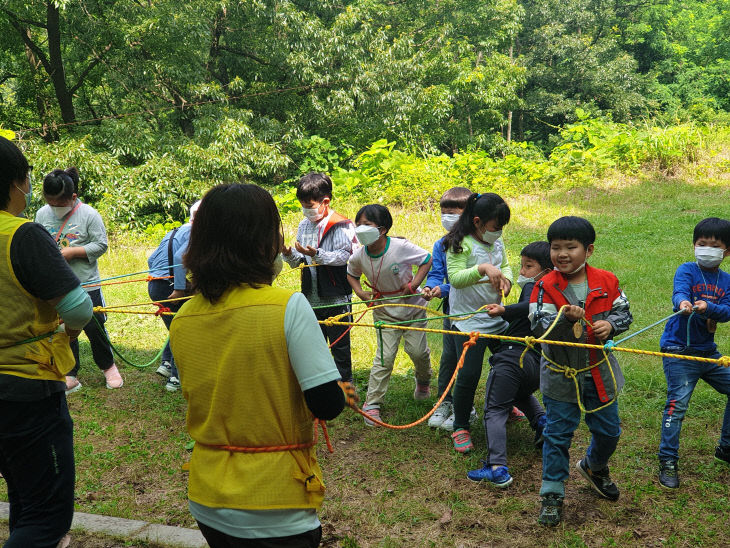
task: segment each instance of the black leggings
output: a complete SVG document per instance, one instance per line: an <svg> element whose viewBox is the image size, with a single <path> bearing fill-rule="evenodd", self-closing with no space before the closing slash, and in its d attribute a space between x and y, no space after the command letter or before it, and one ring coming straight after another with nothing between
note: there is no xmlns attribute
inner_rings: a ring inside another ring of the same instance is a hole
<svg viewBox="0 0 730 548"><path fill-rule="evenodd" d="M105 313L95 313L93 318L86 325L83 330L89 340L92 352L93 358L97 366L104 372L114 364L114 357L108 341L108 335L104 326L106 319ZM79 353L79 344L78 339L74 339L69 343L75 359L75 366L67 375L77 377L80 366ZM88 292L94 307L105 305L101 290L100 289Z"/></svg>

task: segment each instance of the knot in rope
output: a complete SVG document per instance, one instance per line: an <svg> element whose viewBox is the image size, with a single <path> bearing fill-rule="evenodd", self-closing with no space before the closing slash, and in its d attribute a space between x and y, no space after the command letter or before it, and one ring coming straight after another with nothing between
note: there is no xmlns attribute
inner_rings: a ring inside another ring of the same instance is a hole
<svg viewBox="0 0 730 548"><path fill-rule="evenodd" d="M730 356L721 356L718 360L718 365L722 366L723 367L730 367Z"/></svg>
<svg viewBox="0 0 730 548"><path fill-rule="evenodd" d="M535 342L537 339L533 336L529 336L529 335L524 337L524 341L527 347L533 350Z"/></svg>
<svg viewBox="0 0 730 548"><path fill-rule="evenodd" d="M564 373L565 377L571 379L575 379L577 375L578 371L574 368L566 367L563 373Z"/></svg>
<svg viewBox="0 0 730 548"><path fill-rule="evenodd" d="M383 326L386 325L386 322L382 321L377 321L373 324L376 329L382 329Z"/></svg>
<svg viewBox="0 0 730 548"><path fill-rule="evenodd" d="M349 382L338 381L338 384L342 390L345 398L346 404L348 407L355 408L357 407L358 398L356 390L353 384Z"/></svg>
<svg viewBox="0 0 730 548"><path fill-rule="evenodd" d="M463 347L466 348L471 347L476 345L480 334L479 332L473 331L475 332L470 332L469 337L469 339L463 343Z"/></svg>
<svg viewBox="0 0 730 548"><path fill-rule="evenodd" d="M160 316L164 314L165 313L170 313L172 312L170 308L158 302L154 302L153 304L159 307L157 311L155 311L155 316Z"/></svg>
<svg viewBox="0 0 730 548"><path fill-rule="evenodd" d="M329 317L324 320L322 320L322 323L327 326L331 326L330 327L334 325L334 317Z"/></svg>
<svg viewBox="0 0 730 548"><path fill-rule="evenodd" d="M609 353L613 351L616 345L616 343L612 340L608 340L604 345L603 349L605 352L609 352Z"/></svg>

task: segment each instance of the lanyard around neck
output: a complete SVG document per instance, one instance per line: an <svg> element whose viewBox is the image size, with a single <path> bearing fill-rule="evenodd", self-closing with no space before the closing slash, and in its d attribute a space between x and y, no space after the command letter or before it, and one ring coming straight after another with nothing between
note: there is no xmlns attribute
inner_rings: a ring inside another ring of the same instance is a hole
<svg viewBox="0 0 730 548"><path fill-rule="evenodd" d="M69 213L59 229L56 235L55 240L57 244L61 237L63 230L70 219L76 211L81 205L81 201L79 199L74 207Z"/></svg>

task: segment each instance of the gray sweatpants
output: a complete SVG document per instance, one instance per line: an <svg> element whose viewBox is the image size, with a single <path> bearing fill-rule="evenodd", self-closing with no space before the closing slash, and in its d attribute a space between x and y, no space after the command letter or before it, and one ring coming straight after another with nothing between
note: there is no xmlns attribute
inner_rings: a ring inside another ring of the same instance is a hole
<svg viewBox="0 0 730 548"><path fill-rule="evenodd" d="M503 345L489 360L491 366L486 385L485 405L483 418L488 449L487 465L507 465L506 434L506 425L510 411L514 405L524 412L532 428L536 428L539 418L546 413L533 394L539 387L540 373L540 356L534 351L526 352L523 361L524 368L520 368L520 357L526 347L518 344Z"/></svg>

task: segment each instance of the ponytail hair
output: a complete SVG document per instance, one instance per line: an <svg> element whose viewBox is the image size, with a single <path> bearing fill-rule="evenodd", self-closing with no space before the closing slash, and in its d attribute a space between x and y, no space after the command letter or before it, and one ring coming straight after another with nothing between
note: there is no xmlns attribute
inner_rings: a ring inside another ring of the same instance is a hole
<svg viewBox="0 0 730 548"><path fill-rule="evenodd" d="M74 193L78 193L78 183L79 177L77 168L70 168L66 171L58 169L54 170L43 178L43 192L46 197L53 199L71 199Z"/></svg>
<svg viewBox="0 0 730 548"><path fill-rule="evenodd" d="M479 217L482 222L496 220L500 227L508 224L510 217L510 208L501 197L494 193L472 193L467 200L465 208L457 222L443 239L444 251L451 249L454 253L461 253L463 249L461 243L466 236L472 234L475 229L473 221L475 217Z"/></svg>

